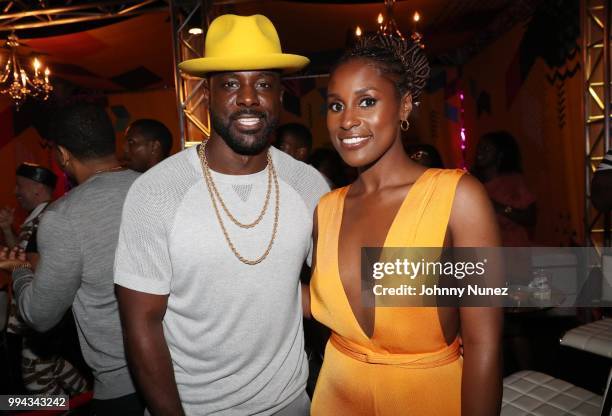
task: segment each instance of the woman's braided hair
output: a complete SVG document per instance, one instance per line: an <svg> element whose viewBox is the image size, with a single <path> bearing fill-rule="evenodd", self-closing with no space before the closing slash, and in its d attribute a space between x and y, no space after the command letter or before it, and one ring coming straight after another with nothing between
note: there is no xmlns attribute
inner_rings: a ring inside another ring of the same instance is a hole
<svg viewBox="0 0 612 416"><path fill-rule="evenodd" d="M422 90L425 86L430 73L429 64L421 46L410 38L404 39L398 37L381 34L361 36L352 48L344 53L334 66L332 71L342 64L354 59L365 59L373 61L384 72L394 75L396 88L400 98L407 92L411 94L413 102L417 102Z"/></svg>

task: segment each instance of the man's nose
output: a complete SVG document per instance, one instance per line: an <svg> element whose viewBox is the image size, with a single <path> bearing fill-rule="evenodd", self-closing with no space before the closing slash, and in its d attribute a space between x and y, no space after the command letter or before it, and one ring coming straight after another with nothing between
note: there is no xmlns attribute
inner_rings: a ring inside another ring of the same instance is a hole
<svg viewBox="0 0 612 416"><path fill-rule="evenodd" d="M248 107L256 105L259 105L259 97L256 90L253 86L245 85L240 88L238 92L237 100L237 104Z"/></svg>

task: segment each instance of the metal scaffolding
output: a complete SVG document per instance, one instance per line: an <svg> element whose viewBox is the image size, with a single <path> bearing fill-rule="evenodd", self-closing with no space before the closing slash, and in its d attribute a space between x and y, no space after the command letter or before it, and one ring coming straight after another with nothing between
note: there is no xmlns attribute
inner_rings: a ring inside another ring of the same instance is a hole
<svg viewBox="0 0 612 416"><path fill-rule="evenodd" d="M611 147L610 134L611 91L610 87L611 77L610 32L612 0L583 0L581 4L581 14L583 38L584 110L585 153L585 186L586 191L585 204L585 236L587 244L596 247L599 252L604 245L609 245L610 213L603 214L594 208L591 201L591 182L594 174L606 151Z"/></svg>
<svg viewBox="0 0 612 416"><path fill-rule="evenodd" d="M114 0L100 1L80 0L66 0L62 2L53 1L53 7L48 0L0 0L0 32L10 32L20 30L34 29L85 22L89 22L130 17L147 13L154 13L167 10L167 5L165 1L157 0Z"/></svg>
<svg viewBox="0 0 612 416"><path fill-rule="evenodd" d="M199 58L203 56L204 46L204 35L208 26L212 0L199 0L193 1L171 0L170 4L173 32L173 41L175 86L182 147L188 147L199 142L210 135L208 109L205 101L202 87L205 80L180 73L178 69L178 64L187 59Z"/></svg>

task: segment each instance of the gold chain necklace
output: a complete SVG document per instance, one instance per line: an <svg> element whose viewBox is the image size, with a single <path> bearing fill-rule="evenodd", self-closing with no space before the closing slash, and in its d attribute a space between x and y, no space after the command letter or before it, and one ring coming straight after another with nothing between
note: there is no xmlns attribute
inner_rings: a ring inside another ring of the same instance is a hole
<svg viewBox="0 0 612 416"><path fill-rule="evenodd" d="M268 169L268 182L266 195L264 204L260 213L253 223L242 223L234 216L230 212L222 198L214 182L210 173L210 169L204 151L205 145L202 145L199 150L200 160L205 168L204 171L205 176L221 206L226 214L234 224L241 228L247 229L257 226L263 218L267 210L269 203L272 187L273 176L272 178L273 168ZM269 151L267 157L267 162L268 166L273 166Z"/></svg>
<svg viewBox="0 0 612 416"><path fill-rule="evenodd" d="M198 154L201 162L205 180L216 216L226 240L231 250L238 260L248 265L255 265L263 261L269 254L274 243L277 231L280 207L280 199L279 186L276 172L269 151L267 156L269 172L268 175L268 188L263 210L255 221L250 224L242 224L229 212L214 183L205 153L205 149L206 141L203 141L198 150ZM261 220L268 208L272 185L273 183L275 190L275 212L272 233L270 240L263 254L255 260L251 260L244 257L238 252L229 235L221 216L216 199L218 199L228 217L238 226L242 228L254 228Z"/></svg>
<svg viewBox="0 0 612 416"><path fill-rule="evenodd" d="M103 169L101 169L96 171L92 174L94 175L102 173L111 172L126 169L122 166L120 165L112 167Z"/></svg>

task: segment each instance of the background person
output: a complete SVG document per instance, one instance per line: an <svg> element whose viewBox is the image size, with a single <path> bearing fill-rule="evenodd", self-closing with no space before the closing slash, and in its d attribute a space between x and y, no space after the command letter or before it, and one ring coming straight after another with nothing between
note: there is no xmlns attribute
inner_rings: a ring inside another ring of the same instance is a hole
<svg viewBox="0 0 612 416"><path fill-rule="evenodd" d="M131 123L126 130L123 157L123 163L129 168L141 173L146 171L169 156L172 148L172 135L169 129L162 123L156 120L150 119L140 119Z"/></svg>
<svg viewBox="0 0 612 416"><path fill-rule="evenodd" d="M406 150L410 158L416 162L422 165L427 167L438 168L444 168L444 166L441 155L435 147L431 145L427 144L413 144L406 146Z"/></svg>
<svg viewBox="0 0 612 416"><path fill-rule="evenodd" d="M22 385L28 392L43 394L63 394L74 395L85 391L88 386L85 377L69 362L82 359L71 354L72 346L76 341L76 332L71 314L66 313L59 324L45 334L39 334L29 328L20 317L14 296L12 296L7 326L7 337L12 355L11 364L15 364L11 374L19 375L12 381L14 385ZM28 214L15 237L12 231L13 217L14 210L9 208L0 209L0 226L10 247L16 247L24 251L28 262L34 267L38 262L37 231L42 215L52 199L52 195L58 178L51 170L32 163L22 163L16 171L16 180L15 195L18 203Z"/></svg>
<svg viewBox="0 0 612 416"><path fill-rule="evenodd" d="M16 245L25 250L29 243L33 245L29 251L35 252L35 234L38 224L40 215L52 199L52 195L57 181L56 175L50 170L38 165L29 163L23 163L18 168L16 172L16 180L15 195L18 203L28 214L28 216L19 228L18 236L15 236L12 230L12 226L14 221L14 209L6 207L0 210L0 229L4 235L6 245L11 248Z"/></svg>
<svg viewBox="0 0 612 416"><path fill-rule="evenodd" d="M301 123L288 123L278 127L276 133L276 147L293 157L295 159L307 163L312 147L312 135L309 129Z"/></svg>
<svg viewBox="0 0 612 416"><path fill-rule="evenodd" d="M536 198L531 192L522 173L522 160L519 146L513 136L504 131L497 131L483 135L478 143L476 157L471 173L482 182L493 204L499 224L503 245L507 246L526 247L531 245L531 237L536 221Z"/></svg>
<svg viewBox="0 0 612 416"><path fill-rule="evenodd" d="M121 166L115 156L115 134L112 123L104 108L92 105L80 104L65 109L55 118L53 132L54 150L59 166L79 185L46 209L37 233L40 260L35 272L22 254L17 262L0 262L3 268L12 268L13 287L21 318L37 332L44 332L56 325L71 306L77 325L81 347L85 360L92 370L94 378L94 396L92 407L95 415L142 415L145 409L136 392L126 362L119 316L113 282L113 264L123 203L128 190L138 174Z"/></svg>

